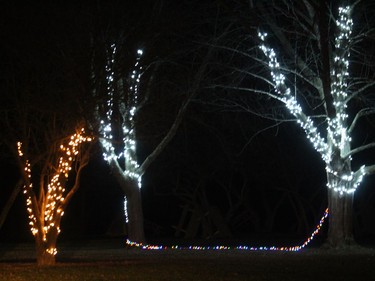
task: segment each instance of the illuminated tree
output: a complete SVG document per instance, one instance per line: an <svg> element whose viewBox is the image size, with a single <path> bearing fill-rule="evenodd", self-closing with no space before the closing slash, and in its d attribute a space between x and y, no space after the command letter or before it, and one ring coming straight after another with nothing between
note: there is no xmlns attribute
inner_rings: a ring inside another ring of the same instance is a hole
<svg viewBox="0 0 375 281"><path fill-rule="evenodd" d="M3 130L2 141L7 147L8 152L13 154L19 172L21 189L24 193L30 227L35 241L37 262L41 265L50 265L55 263L56 242L60 229L61 218L71 199L79 187L81 174L89 159L89 145L82 143L91 141L91 137L86 137L82 128L84 122L80 121L79 112L72 101L62 87L52 95L41 78L51 73L32 71L23 76L19 75L13 78L16 82L14 87L9 87L2 99L7 106L1 113L1 126ZM78 125L79 129L75 134L70 135ZM12 195L16 196L17 189L13 189ZM54 84L51 90L55 90ZM73 97L78 98L78 94Z"/></svg>
<svg viewBox="0 0 375 281"><path fill-rule="evenodd" d="M24 194L26 198L26 202L30 228L35 240L37 261L38 265L51 265L55 263L55 256L57 252L56 243L60 228L61 219L70 200L79 187L80 183L80 176L83 169L87 164L89 159L88 151L81 151L83 142L90 142L91 138L86 136L83 128L71 136L61 141L60 145L52 145L47 153L48 155L42 163L34 162L30 161L27 155L27 147L25 150L21 142L17 142L17 149L20 160L20 164L24 182ZM69 176L75 177L73 184L68 181ZM74 164L75 170L71 171ZM37 172L33 173L34 168Z"/></svg>
<svg viewBox="0 0 375 281"><path fill-rule="evenodd" d="M141 177L143 173L140 169L138 162L136 151L136 139L135 116L138 106L138 90L141 74L140 58L142 54L142 50L137 50L138 57L132 73L129 78L130 81L128 89L117 89L117 82L115 79L114 67L116 55L116 46L112 44L106 65L106 75L107 93L105 109L105 114L100 121L100 142L102 146L104 159L108 162L113 173L122 188L124 195L124 209L126 222L128 225L128 233L129 239L136 241L145 241L143 226L143 215L140 190L141 186ZM116 129L123 139L114 138L113 133ZM121 84L124 81L120 80Z"/></svg>
<svg viewBox="0 0 375 281"><path fill-rule="evenodd" d="M112 44L105 67L106 75L106 94L104 110L105 114L101 114L100 123L100 140L103 150L103 157L108 163L124 194L124 212L127 225L128 239L134 241L145 242L145 237L143 223L143 216L141 196L141 178L146 169L157 156L164 148L173 136L182 118L185 108L180 112L171 128L169 132L150 155L145 159L141 166L138 162L136 147L137 143L135 118L140 106L139 99L139 87L142 70L140 59L142 55L142 50L137 51L138 56L132 72L128 77L122 78L115 72L116 66L116 46Z"/></svg>
<svg viewBox="0 0 375 281"><path fill-rule="evenodd" d="M162 152L173 138L182 122L190 103L197 94L200 88L200 83L207 67L208 58L211 52L203 53L202 62L196 69L189 84L184 91L172 93L174 97L183 100L179 103L177 112L169 127L160 140L158 140L151 152L142 159L138 159L137 142L140 138L137 133L143 124L139 123L139 116L141 109L145 109L147 104L152 98L152 88L158 77L162 62L153 63L147 67L147 72L142 69L141 62L142 50L137 50L137 58L129 74L124 74L122 57L121 45L111 45L106 54L105 69L105 84L99 77L100 68L96 67L93 75L97 97L100 97L99 88L104 89L104 97L98 107L96 118L99 124L99 139L102 146L104 159L109 163L112 173L117 180L124 194L124 205L128 237L129 241L144 242L145 238L141 194L141 177ZM153 118L155 113L148 113L148 118ZM140 82L142 76L144 81Z"/></svg>
<svg viewBox="0 0 375 281"><path fill-rule="evenodd" d="M267 5L260 1L258 7L261 11L260 15L269 27L262 27L258 35L261 53L252 54L235 50L256 62L260 67L255 72L253 68L244 72L257 80L257 87L248 86L235 88L258 93L264 96L268 102L275 100L285 105L289 112L303 129L307 137L324 162L327 175L328 204L330 215L328 237L328 243L336 248L353 243L353 231L352 218L354 194L364 177L375 172L375 165L352 165L352 158L367 150L375 147L374 142L364 144L357 141L357 146L353 148L352 138L357 126L365 117L375 113L375 106L371 99L358 97L368 97L371 89L375 84L372 78L372 71L366 60L373 58L366 50L361 48L369 38L367 33L360 33L360 28L354 29L354 24L351 16L355 5L339 7L335 20L331 21L333 17L328 1L284 1L275 6ZM278 121L287 119L275 106L274 117ZM269 28L272 32L272 39L264 31ZM279 49L273 49L270 45L277 45ZM353 74L350 67L353 66Z"/></svg>
<svg viewBox="0 0 375 281"><path fill-rule="evenodd" d="M16 162L20 177L22 181L21 187L25 194L25 199L31 227L35 242L37 262L41 264L49 265L55 262L56 241L60 226L61 217L73 195L79 187L81 173L87 164L89 155L88 146L78 143L88 141L80 128L86 128L82 117L88 103L85 99L86 88L77 86L81 69L68 62L77 60L63 55L69 53L68 47L58 44L54 41L49 44L45 40L45 36L38 37L38 45L24 45L25 34L20 32L10 43L14 52L3 63L9 69L2 85L1 105L0 114L1 141ZM71 137L77 127L81 130ZM42 30L45 26L39 26L35 29Z"/></svg>

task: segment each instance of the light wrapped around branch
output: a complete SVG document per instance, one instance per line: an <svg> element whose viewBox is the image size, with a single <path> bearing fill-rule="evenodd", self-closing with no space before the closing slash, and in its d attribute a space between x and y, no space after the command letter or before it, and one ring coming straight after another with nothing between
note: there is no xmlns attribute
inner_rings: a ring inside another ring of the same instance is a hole
<svg viewBox="0 0 375 281"><path fill-rule="evenodd" d="M31 231L34 236L41 232L43 241L47 241L47 235L52 229L56 229L57 233L60 233L60 226L56 223L57 219L64 215L64 211L62 205L65 199L65 190L64 185L68 178L73 163L79 153L79 146L85 142L91 142L93 138L84 136L85 132L83 128L71 136L66 143L61 144L57 152L60 154L55 172L47 186L47 187L44 197L44 201L40 202L38 207L33 205L38 202L33 196L33 189L30 160L24 158L24 153L22 150L22 142L17 142L18 155L25 163L24 169L26 181L24 188L24 193L26 197L26 204L29 217L29 223ZM41 216L39 222L36 216L35 210L42 210ZM56 248L46 249L51 254L56 254ZM44 192L44 187L42 187L40 192Z"/></svg>
<svg viewBox="0 0 375 281"><path fill-rule="evenodd" d="M143 53L142 49L137 51L137 58L132 72L129 78L129 87L127 93L126 92L127 99L119 99L115 101L122 104L114 104L115 89L117 89L116 84L114 67L116 62L115 60L117 47L113 44L111 47L111 53L108 58L106 67L107 99L107 110L104 119L100 121L100 132L101 136L100 140L103 150L103 158L109 163L112 161L119 161L120 159L124 159L125 163L123 172L125 176L135 180L138 182L138 186L141 187L141 176L138 171L139 166L136 155L136 147L135 122L134 118L137 111L138 103L138 93L142 67L140 64L140 60ZM123 135L122 144L122 148L118 154L116 150L113 144L114 139L112 133L112 125L114 106L118 106L122 119L121 127Z"/></svg>
<svg viewBox="0 0 375 281"><path fill-rule="evenodd" d="M331 73L331 88L333 100L333 104L336 112L335 118L328 120L328 135L334 146L340 150L342 156L346 155L350 146L351 139L348 133L347 122L348 115L347 112L347 90L348 85L347 81L349 77L350 40L352 32L353 22L351 18L351 9L348 5L347 7L340 7L338 18L336 21L336 25L338 30L338 34L335 38L335 45L333 65Z"/></svg>
<svg viewBox="0 0 375 281"><path fill-rule="evenodd" d="M348 115L347 110L348 95L349 63L351 38L353 23L351 16L351 7L340 7L338 17L336 24L338 33L335 39L335 45L333 49L333 62L331 65L331 93L333 101L334 112L334 116L327 117L326 127L327 135L326 140L322 137L310 117L306 116L297 100L285 83L285 75L283 74L276 56L276 52L264 44L267 34L259 32L258 36L263 43L259 47L266 56L273 82L274 89L277 95L278 99L284 103L291 114L296 117L297 121L303 129L316 150L319 152L326 164L326 170L328 174L328 180L327 187L341 194L350 194L355 191L362 181L366 173L365 165L355 173L335 167L350 167L347 162L351 162L350 151L350 145L351 139L347 124ZM335 153L335 159L333 159L333 153Z"/></svg>
<svg viewBox="0 0 375 281"><path fill-rule="evenodd" d="M287 87L285 83L285 77L280 68L280 65L277 59L275 51L271 48L267 47L264 43L259 46L265 55L268 61L268 66L270 69L271 76L274 83L274 89L280 98L278 99L284 103L291 114L296 117L298 123L304 130L308 138L313 145L315 149L319 152L325 162L328 163L331 161L331 152L324 138L320 134L315 125L312 119L304 114L301 106L296 99L294 95L291 94L290 88ZM267 35L266 33L258 33L259 38L264 42Z"/></svg>

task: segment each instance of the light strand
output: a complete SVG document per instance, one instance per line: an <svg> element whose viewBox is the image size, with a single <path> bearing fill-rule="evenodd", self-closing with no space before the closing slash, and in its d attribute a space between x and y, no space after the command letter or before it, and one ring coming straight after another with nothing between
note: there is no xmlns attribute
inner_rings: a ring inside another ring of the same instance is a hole
<svg viewBox="0 0 375 281"><path fill-rule="evenodd" d="M348 136L347 121L348 115L346 111L347 109L347 89L348 85L347 80L349 76L350 38L352 32L353 22L351 18L351 9L348 5L347 7L340 7L338 18L336 21L336 25L338 29L338 34L335 38L335 45L333 65L331 73L331 88L333 100L333 104L336 111L336 116L332 119L328 119L328 136L333 145L339 149L342 157L343 157L349 152L351 139L349 135Z"/></svg>
<svg viewBox="0 0 375 281"><path fill-rule="evenodd" d="M347 121L348 117L347 110L347 93L349 73L350 42L353 24L351 17L351 6L339 7L338 17L336 24L338 33L335 39L335 44L331 74L331 93L335 110L335 117L327 117L327 140L322 137L310 117L306 116L303 111L301 106L285 83L285 77L281 69L274 50L264 44L267 34L259 32L258 36L263 43L259 47L266 56L274 85L273 85L278 99L284 103L291 114L296 117L297 122L302 127L313 146L320 154L326 165L326 170L328 174L327 188L339 193L340 195L351 194L356 190L362 181L365 175L365 166L363 166L355 173L350 170L350 165L351 157L349 156L351 139L347 126Z"/></svg>
<svg viewBox="0 0 375 281"><path fill-rule="evenodd" d="M280 65L277 59L276 54L273 48L267 47L263 42L259 47L264 53L268 60L268 66L271 72L272 79L274 83L274 88L278 96L280 101L284 103L291 114L296 117L298 124L303 128L305 132L307 137L310 141L314 147L321 155L324 161L328 164L331 160L331 154L327 144L324 138L320 134L312 119L304 114L301 106L296 99L295 96L291 94L290 88L287 87L285 83L285 77L280 68ZM266 36L267 38L267 33L263 33L259 32L258 36L264 43Z"/></svg>
<svg viewBox="0 0 375 281"><path fill-rule="evenodd" d="M134 118L138 107L138 92L141 75L142 66L140 65L140 61L143 51L138 49L137 54L137 59L130 77L130 85L128 89L127 102L123 101L120 101L119 108L120 112L123 117L122 124L121 124L123 135L123 147L122 152L116 154L112 141L113 140L112 129L113 100L116 88L115 85L116 82L114 78L115 75L114 68L116 52L116 47L114 43L111 47L111 53L106 65L107 99L107 109L105 119L100 121L100 132L102 136L100 140L103 148L103 157L107 162L118 161L124 157L125 163L125 168L123 172L126 177L137 181L139 188L141 188L141 176L138 171L139 166L136 155L136 147L135 122Z"/></svg>
<svg viewBox="0 0 375 281"><path fill-rule="evenodd" d="M271 246L258 247L248 246L225 246L221 245L213 246L199 246L195 245L187 246L177 246L179 245L171 246L155 245L139 243L127 239L126 244L131 247L139 248L145 250L166 250L170 249L175 250L195 250L199 251L206 250L235 250L258 251L274 251L293 252L297 252L303 249L313 241L313 240L320 231L323 225L329 214L328 207L324 213L319 222L312 233L302 244L295 246L287 246L283 247Z"/></svg>
<svg viewBox="0 0 375 281"><path fill-rule="evenodd" d="M83 127L80 131L70 137L67 144L61 144L59 148L61 155L58 159L57 168L55 173L48 184L46 193L44 197L46 199L41 203L44 204L44 208L38 207L43 210L40 230L38 229L36 217L33 210L33 206L32 195L33 185L31 181L31 167L29 159L25 159L25 167L24 169L27 180L27 184L24 185L24 193L26 197L26 204L29 217L29 223L32 234L35 236L41 231L43 241L47 241L48 234L53 228L60 234L60 227L56 224L56 220L64 215L62 205L65 199L64 195L65 191L64 184L68 178L71 167L76 157L79 153L79 145L85 142L91 142L93 138L84 136L84 131ZM22 159L24 155L21 142L17 142L17 148L19 157ZM50 254L55 255L57 252L56 248L50 248L45 250Z"/></svg>

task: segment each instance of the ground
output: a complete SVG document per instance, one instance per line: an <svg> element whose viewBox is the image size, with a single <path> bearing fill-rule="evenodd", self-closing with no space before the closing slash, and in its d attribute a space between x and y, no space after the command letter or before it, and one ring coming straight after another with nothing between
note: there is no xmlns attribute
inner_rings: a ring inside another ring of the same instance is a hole
<svg viewBox="0 0 375 281"><path fill-rule="evenodd" d="M237 250L216 251L218 250L201 251L177 250L156 250L150 251L126 248L120 240L109 240L107 241L99 241L64 243L60 245L60 250L57 256L57 265L52 267L39 267L35 265L34 253L32 244L5 245L0 243L0 281L23 280L78 280L82 281L109 280L249 280L343 280L375 280L375 250L368 248L345 250L330 250L311 248L297 253L293 252L253 252Z"/></svg>

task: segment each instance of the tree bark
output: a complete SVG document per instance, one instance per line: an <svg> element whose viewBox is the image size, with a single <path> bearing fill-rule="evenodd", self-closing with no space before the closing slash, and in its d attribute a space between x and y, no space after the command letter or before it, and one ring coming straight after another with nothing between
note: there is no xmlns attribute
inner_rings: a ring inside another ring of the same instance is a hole
<svg viewBox="0 0 375 281"><path fill-rule="evenodd" d="M353 194L348 194L340 195L340 193L335 191L331 189L328 189L328 195L329 217L329 225L327 241L328 245L334 248L340 248L349 246L355 244L354 240L353 229Z"/></svg>
<svg viewBox="0 0 375 281"><path fill-rule="evenodd" d="M49 266L54 265L56 264L56 260L55 253L53 252L56 248L57 234L57 232L51 235L50 234L48 238L45 242L41 236L40 235L36 235L35 237L36 253L37 264L40 266Z"/></svg>
<svg viewBox="0 0 375 281"><path fill-rule="evenodd" d="M55 255L52 254L46 251L46 250L43 246L39 245L38 244L36 249L37 257L37 264L40 266L51 266L56 264L56 262Z"/></svg>
<svg viewBox="0 0 375 281"><path fill-rule="evenodd" d="M125 196L127 201L128 221L128 239L133 242L142 243L146 241L144 232L143 217L142 201L141 196L141 191L138 185L138 180L130 177L126 176L122 169L118 164L117 160L112 159L110 163L110 167L112 172Z"/></svg>
<svg viewBox="0 0 375 281"><path fill-rule="evenodd" d="M146 242L144 231L143 214L141 194L141 191L136 181L126 180L128 183L126 184L131 186L131 191L126 193L127 202L128 220L128 226L127 230L128 234L128 238L130 241L141 242Z"/></svg>

